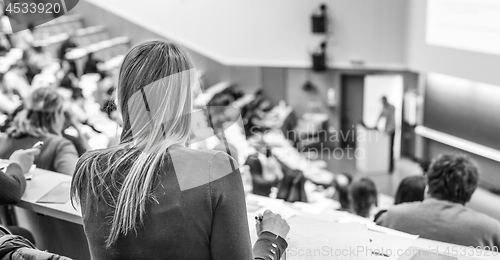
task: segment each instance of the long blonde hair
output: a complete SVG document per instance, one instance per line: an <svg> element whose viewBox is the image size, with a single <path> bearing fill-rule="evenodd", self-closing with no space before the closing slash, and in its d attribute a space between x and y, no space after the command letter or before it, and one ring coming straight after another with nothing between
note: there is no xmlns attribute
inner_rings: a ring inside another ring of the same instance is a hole
<svg viewBox="0 0 500 260"><path fill-rule="evenodd" d="M59 129L58 124L62 124L62 120L64 120L63 108L64 104L64 99L54 90L47 88L40 88L33 91L25 104L25 108L17 114L13 121L12 126L6 130L10 137L21 137L26 135L36 137L41 137L47 134L61 135L61 129Z"/></svg>
<svg viewBox="0 0 500 260"><path fill-rule="evenodd" d="M123 130L120 144L103 152L94 152L81 158L75 173L71 191L72 201L78 201L82 198L104 200L114 211L111 223L111 229L106 241L107 249L122 235L136 229L137 224L143 222L147 202L155 201L153 194L153 185L158 176L158 170L162 168L167 158L166 153L168 148L177 144L184 145L188 140L190 131L192 102L191 88L196 82L193 63L185 51L175 44L162 41L149 41L133 47L127 54L121 67L117 96L117 107L123 118ZM83 192L88 196L80 196Z"/></svg>

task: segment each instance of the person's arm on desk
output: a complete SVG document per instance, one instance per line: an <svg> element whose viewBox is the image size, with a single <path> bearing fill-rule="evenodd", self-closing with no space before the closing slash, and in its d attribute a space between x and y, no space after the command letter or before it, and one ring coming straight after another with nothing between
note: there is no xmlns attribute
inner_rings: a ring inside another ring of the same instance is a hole
<svg viewBox="0 0 500 260"><path fill-rule="evenodd" d="M290 229L286 221L282 219L280 215L275 214L268 210L266 210L260 220L257 218L256 228L258 236L258 239L255 244L253 250L254 255L254 259L264 260L271 259L280 259L284 252L287 247L287 244L285 239Z"/></svg>
<svg viewBox="0 0 500 260"><path fill-rule="evenodd" d="M11 155L9 159L11 162L7 167L4 172L0 172L0 205L10 204L14 204L19 202L25 190L26 186L26 181L24 175L24 173L28 172L34 160L36 155L40 153L40 149L30 149L26 150L17 150Z"/></svg>
<svg viewBox="0 0 500 260"><path fill-rule="evenodd" d="M212 259L216 260L221 259L240 259L244 260L255 259L263 259L270 260L279 259L287 246L286 241L281 237L277 237L277 235L286 236L288 229L288 224L278 216L269 211L264 217L260 229L259 237L253 248L252 252L243 186L237 163L233 160L234 170L229 166L231 158L225 153L218 153L214 158L210 164L210 180L216 180L209 183L210 187L211 200L213 213L212 228L210 243Z"/></svg>

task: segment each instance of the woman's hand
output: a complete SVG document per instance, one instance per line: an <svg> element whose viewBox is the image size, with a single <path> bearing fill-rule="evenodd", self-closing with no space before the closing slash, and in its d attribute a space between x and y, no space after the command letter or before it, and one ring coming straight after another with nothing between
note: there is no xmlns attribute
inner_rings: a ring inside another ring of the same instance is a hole
<svg viewBox="0 0 500 260"><path fill-rule="evenodd" d="M33 149L21 150L17 150L10 156L9 161L10 161L19 165L24 173L30 172L29 171L37 155L40 154L40 150L36 148L31 148Z"/></svg>
<svg viewBox="0 0 500 260"><path fill-rule="evenodd" d="M258 236L262 232L267 231L286 239L288 233L290 229L288 223L278 214L274 214L271 210L266 210L262 216L258 216L263 220L257 220L256 226L257 234Z"/></svg>

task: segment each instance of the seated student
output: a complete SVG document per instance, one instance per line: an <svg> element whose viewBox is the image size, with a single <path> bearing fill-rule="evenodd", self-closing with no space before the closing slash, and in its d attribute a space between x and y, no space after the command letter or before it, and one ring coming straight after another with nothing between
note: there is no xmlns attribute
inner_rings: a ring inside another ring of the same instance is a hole
<svg viewBox="0 0 500 260"><path fill-rule="evenodd" d="M100 72L99 68L99 64L103 62L102 61L94 57L93 53L89 53L87 57L87 60L84 66L83 73L83 75L87 74L91 74L94 73L99 74Z"/></svg>
<svg viewBox="0 0 500 260"><path fill-rule="evenodd" d="M283 171L279 162L272 154L270 148L264 145L260 144L257 148L257 153L249 155L244 165L248 165L252 178L253 193L258 195L265 196L269 196L271 192L271 188L277 186L279 182L283 179L284 175Z"/></svg>
<svg viewBox="0 0 500 260"><path fill-rule="evenodd" d="M26 187L26 180L23 174L28 172L33 164L36 155L40 154L40 150L35 148L24 150L18 150L12 153L9 159L9 164L4 170L0 170L0 205L15 204L19 202L23 194Z"/></svg>
<svg viewBox="0 0 500 260"><path fill-rule="evenodd" d="M410 202L420 202L424 200L424 197L426 185L426 180L424 176L419 175L417 176L409 176L402 180L396 192L395 197L394 205ZM374 220L376 222L382 214L388 211L386 210L381 210L375 215Z"/></svg>
<svg viewBox="0 0 500 260"><path fill-rule="evenodd" d="M252 252L242 179L236 161L224 152L208 150L195 150L185 146L191 133L191 120L192 104L191 87L196 83L193 63L184 51L175 44L162 41L149 41L136 46L129 51L122 64L117 92L117 106L123 120L123 129L120 144L111 148L87 152L79 161L71 187L72 199L80 204L85 232L93 260L162 259L242 259L280 259L287 246L286 239L289 229L288 224L278 215L267 210L256 224L258 238Z"/></svg>
<svg viewBox="0 0 500 260"><path fill-rule="evenodd" d="M74 40L74 35L70 35L70 36L67 40L62 43L58 51L58 52L57 56L60 61L62 61L66 60L66 54L72 50L79 47L78 46ZM70 72L75 75L78 75L77 70L76 62L73 60L69 61L67 62L69 62Z"/></svg>
<svg viewBox="0 0 500 260"><path fill-rule="evenodd" d="M25 150L18 150L13 153L12 154L9 159L9 164L2 170L0 170L0 206L15 204L19 202L24 193L26 186L26 180L23 174L28 172L33 164L35 157L40 153L40 149L29 149ZM7 229L14 234L23 236L33 242L34 240L30 232L24 229L17 227L8 227Z"/></svg>
<svg viewBox="0 0 500 260"><path fill-rule="evenodd" d="M396 205L409 202L418 202L424 200L425 189L427 184L424 176L419 175L417 176L410 176L403 179L398 187L397 191L396 191L394 204Z"/></svg>
<svg viewBox="0 0 500 260"><path fill-rule="evenodd" d="M64 125L65 119L63 108L63 98L53 90L45 88L41 88L34 91L27 103L25 109L17 114L11 127L7 129L7 134L0 135L0 158L8 158L15 150L29 148L39 141L43 141L44 145L41 149L41 153L34 162L40 168L65 174L72 175L74 171L78 157L77 151L72 143L61 136Z"/></svg>
<svg viewBox="0 0 500 260"><path fill-rule="evenodd" d="M4 75L3 79L3 83L7 89L11 89L23 99L27 98L31 90L31 86L26 75L27 75L28 71L27 65L21 60L18 60L15 64L11 66L10 70Z"/></svg>
<svg viewBox="0 0 500 260"><path fill-rule="evenodd" d="M349 186L352 182L353 179L351 174L347 173L343 173L335 176L332 185L335 190L335 194L333 195L333 199L337 200L340 204L341 208L337 210L341 211L349 211L350 209L349 192Z"/></svg>
<svg viewBox="0 0 500 260"><path fill-rule="evenodd" d="M376 186L374 182L370 179L366 178L363 178L359 180L352 183L349 189L349 198L351 206L351 212L362 217L369 218L376 207L378 203L378 194Z"/></svg>
<svg viewBox="0 0 500 260"><path fill-rule="evenodd" d="M424 202L403 203L392 207L378 219L377 224L401 231L417 235L423 238L466 246L481 247L489 246L490 248L494 246L500 247L500 222L484 214L475 211L464 206L470 199L478 184L479 175L477 167L473 161L464 155L452 155L447 154L439 156L431 165L427 173L427 192Z"/></svg>
<svg viewBox="0 0 500 260"><path fill-rule="evenodd" d="M0 113L4 113L8 115L10 115L14 113L22 104L21 98L16 94L15 93L13 89L7 87L3 82L4 75L0 73Z"/></svg>

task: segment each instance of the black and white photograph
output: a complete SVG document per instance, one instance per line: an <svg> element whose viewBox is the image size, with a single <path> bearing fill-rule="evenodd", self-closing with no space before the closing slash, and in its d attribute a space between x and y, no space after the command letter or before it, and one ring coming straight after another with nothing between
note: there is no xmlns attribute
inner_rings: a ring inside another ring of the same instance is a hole
<svg viewBox="0 0 500 260"><path fill-rule="evenodd" d="M500 260L500 0L39 0L0 0L0 260L435 260Z"/></svg>

